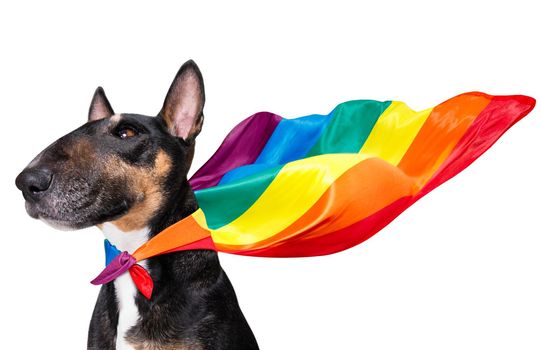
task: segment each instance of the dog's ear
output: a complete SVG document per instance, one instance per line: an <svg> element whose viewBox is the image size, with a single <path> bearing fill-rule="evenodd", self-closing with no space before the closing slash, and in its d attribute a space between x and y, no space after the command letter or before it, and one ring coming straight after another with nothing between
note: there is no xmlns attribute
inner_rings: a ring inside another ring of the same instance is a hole
<svg viewBox="0 0 541 350"><path fill-rule="evenodd" d="M192 140L198 135L201 130L203 122L203 110L205 99L204 85L202 75L197 65L192 59L183 64L174 79L165 99L162 109L159 115L163 118L170 132L175 136L183 138L185 140Z"/></svg>
<svg viewBox="0 0 541 350"><path fill-rule="evenodd" d="M88 118L88 122L102 119L107 118L115 114L108 100L102 87L100 85L96 90L92 99L89 110Z"/></svg>

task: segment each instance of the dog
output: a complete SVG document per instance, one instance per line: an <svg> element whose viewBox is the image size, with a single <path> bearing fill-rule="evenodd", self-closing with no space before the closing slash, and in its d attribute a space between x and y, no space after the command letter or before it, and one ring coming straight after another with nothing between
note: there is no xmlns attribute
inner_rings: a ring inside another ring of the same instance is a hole
<svg viewBox="0 0 541 350"><path fill-rule="evenodd" d="M169 226L188 216L199 208L187 178L187 174L193 159L196 137L202 129L205 94L202 74L194 61L190 60L183 64L171 84L160 112L154 117L135 114L115 114L102 88L97 87L91 102L87 123L56 141L40 153L16 178L16 186L22 191L27 212L31 217L42 220L57 228L74 229L96 226L102 230L106 238L120 250L131 253L150 238ZM140 294L127 273L101 287L90 324L88 336L88 349L136 349L141 350L164 349L259 349L256 340L239 306L233 287L221 266L216 252L208 250L191 250L160 255L142 262L154 281L155 288L150 301Z"/></svg>

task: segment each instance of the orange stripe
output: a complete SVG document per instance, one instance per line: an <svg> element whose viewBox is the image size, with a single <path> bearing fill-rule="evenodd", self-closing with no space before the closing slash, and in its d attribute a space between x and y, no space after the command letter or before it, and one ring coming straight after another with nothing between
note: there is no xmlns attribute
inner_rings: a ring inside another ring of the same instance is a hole
<svg viewBox="0 0 541 350"><path fill-rule="evenodd" d="M192 215L167 228L159 234L140 247L132 254L138 262L139 261L158 255L176 248L193 242L198 241L210 236L210 232L201 226L194 218L192 213Z"/></svg>
<svg viewBox="0 0 541 350"><path fill-rule="evenodd" d="M434 173L445 160L476 117L479 115L492 99L491 96L481 93L474 92L460 95L450 99L435 107L397 167L401 168L408 176L417 177L418 185L423 185Z"/></svg>
<svg viewBox="0 0 541 350"><path fill-rule="evenodd" d="M222 251L258 249L274 245L285 239L300 235L305 232L309 233L310 237L316 237L348 226L374 213L400 198L417 192L414 179L407 176L399 169L378 158L370 158L359 163L348 170L334 182L310 209L291 225L269 238L249 245L236 245L216 244L217 248ZM365 201L361 198L371 199Z"/></svg>

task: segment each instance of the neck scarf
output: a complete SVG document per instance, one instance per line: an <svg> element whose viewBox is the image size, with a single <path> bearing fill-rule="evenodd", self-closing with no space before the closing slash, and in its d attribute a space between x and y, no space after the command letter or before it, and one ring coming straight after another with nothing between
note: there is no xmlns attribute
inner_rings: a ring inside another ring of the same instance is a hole
<svg viewBox="0 0 541 350"><path fill-rule="evenodd" d="M158 255L185 250L201 249L216 250L209 231L206 225L204 213L199 209L191 215L168 227L149 240L141 246L132 254L125 251L121 252L107 240L105 240L106 267L91 283L95 285L107 283L112 281L127 271L129 271L133 281L140 292L149 300L153 290L153 282L149 274L138 262Z"/></svg>

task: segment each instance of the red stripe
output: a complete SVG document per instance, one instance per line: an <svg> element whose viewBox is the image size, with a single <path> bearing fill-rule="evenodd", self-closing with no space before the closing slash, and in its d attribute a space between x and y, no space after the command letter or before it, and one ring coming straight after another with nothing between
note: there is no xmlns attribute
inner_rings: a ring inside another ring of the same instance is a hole
<svg viewBox="0 0 541 350"><path fill-rule="evenodd" d="M137 264L132 266L129 270L132 279L138 290L148 299L150 299L152 294L153 288L154 286L153 281L148 272L144 268Z"/></svg>
<svg viewBox="0 0 541 350"><path fill-rule="evenodd" d="M456 175L468 166L490 148L508 129L525 116L535 107L535 99L527 96L519 95L514 96L495 96L491 102L480 114L475 120L463 136L450 155L440 167L435 174L416 196L417 200L438 186Z"/></svg>

